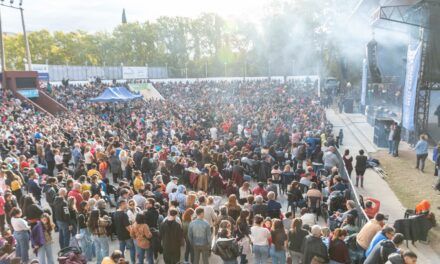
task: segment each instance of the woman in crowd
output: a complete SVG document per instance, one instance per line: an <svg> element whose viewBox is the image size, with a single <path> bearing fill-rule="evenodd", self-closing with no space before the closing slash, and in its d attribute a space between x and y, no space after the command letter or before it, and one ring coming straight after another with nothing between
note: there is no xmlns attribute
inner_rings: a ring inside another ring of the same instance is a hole
<svg viewBox="0 0 440 264"><path fill-rule="evenodd" d="M228 210L228 215L234 219L234 223L237 220L240 215L241 209L240 205L237 203L237 199L235 195L232 195L228 197L228 202L224 204Z"/></svg>
<svg viewBox="0 0 440 264"><path fill-rule="evenodd" d="M44 264L54 264L53 239L53 233L55 225L53 224L50 216L46 213L41 216L41 221L38 221L32 229L31 234L31 238L32 246L37 253L39 263Z"/></svg>
<svg viewBox="0 0 440 264"><path fill-rule="evenodd" d="M250 212L248 210L244 209L240 212L240 216L237 220L237 228L236 226L237 232L236 233L237 240L242 249L240 257L240 264L245 264L249 261L247 259L251 252L250 243L250 227L249 222L248 220L250 216Z"/></svg>
<svg viewBox="0 0 440 264"><path fill-rule="evenodd" d="M109 255L109 238L107 232L107 227L111 225L111 219L105 215L101 215L100 210L92 210L89 217L88 222L88 228L91 234L92 234L92 238L96 254L96 263L99 264L101 263L104 257Z"/></svg>
<svg viewBox="0 0 440 264"><path fill-rule="evenodd" d="M271 235L272 244L270 250L270 255L272 259L272 263L275 264L283 264L287 261L286 260L287 236L285 232L284 227L282 221L278 219L274 219L272 228Z"/></svg>
<svg viewBox="0 0 440 264"><path fill-rule="evenodd" d="M237 258L240 254L240 251L237 243L235 238L231 236L231 231L225 228L221 228L220 231L212 249L214 253L220 256L223 261L224 264L238 264L237 259Z"/></svg>
<svg viewBox="0 0 440 264"><path fill-rule="evenodd" d="M286 164L282 173L281 174L281 188L280 192L283 193L283 194L287 192L287 187L293 180L295 175L293 171L292 172L292 167L288 164Z"/></svg>
<svg viewBox="0 0 440 264"><path fill-rule="evenodd" d="M344 241L347 235L347 231L343 229L337 228L336 228L332 236L329 241L328 253L329 251L330 264L346 264L351 263L351 260L350 260L348 247Z"/></svg>
<svg viewBox="0 0 440 264"><path fill-rule="evenodd" d="M11 212L11 225L14 231L13 234L17 244L16 249L16 256L21 258L21 263L27 263L29 260L29 244L30 238L29 234L30 228L28 225L27 221L22 218L22 211L18 208L14 208Z"/></svg>
<svg viewBox="0 0 440 264"><path fill-rule="evenodd" d="M423 174L425 166L425 161L428 156L428 148L429 144L427 140L428 138L426 134L421 134L419 140L415 145L416 157L417 161L416 162L416 169L420 169L420 170Z"/></svg>
<svg viewBox="0 0 440 264"><path fill-rule="evenodd" d="M138 264L143 264L146 257L149 264L153 264L153 257L151 253L148 249L150 248L151 244L150 239L152 238L152 234L147 223L146 224L147 219L143 213L136 215L136 220L130 229L130 234L134 241L136 248L136 254L138 257Z"/></svg>
<svg viewBox="0 0 440 264"><path fill-rule="evenodd" d="M256 215L254 218L254 226L251 227L251 235L250 235L253 246L253 252L254 256L255 264L265 264L269 255L269 240L271 236L270 231L266 228L262 226L264 218L260 215Z"/></svg>
<svg viewBox="0 0 440 264"><path fill-rule="evenodd" d="M359 150L359 155L356 156L356 163L355 167L356 177L356 187L360 186L359 185L359 180L360 182L361 188L363 188L364 179L364 175L367 167L367 159L368 159L364 154L364 150L360 149L362 150Z"/></svg>
<svg viewBox="0 0 440 264"><path fill-rule="evenodd" d="M182 218L182 225L183 233L185 240L185 249L184 258L185 262L189 262L189 259L191 259L191 263L192 262L194 258L193 254L193 250L189 240L188 237L188 228L194 214L194 210L191 208L189 208L183 213Z"/></svg>
<svg viewBox="0 0 440 264"><path fill-rule="evenodd" d="M350 154L350 153L349 149L345 149L343 157L344 164L347 171L349 177L351 177L351 174L353 170L353 166L352 161L353 163L353 158Z"/></svg>
<svg viewBox="0 0 440 264"><path fill-rule="evenodd" d="M250 185L249 182L245 181L241 187L239 189L239 202L242 206L247 200L247 198L250 194L251 195Z"/></svg>
<svg viewBox="0 0 440 264"><path fill-rule="evenodd" d="M303 256L302 249L304 238L309 234L307 230L303 229L302 224L302 220L299 218L295 218L292 223L292 225L288 233L288 245L289 253L292 259L293 264L294 263L301 263L302 257Z"/></svg>
<svg viewBox="0 0 440 264"><path fill-rule="evenodd" d="M93 251L92 245L92 241L91 234L87 227L88 218L90 211L90 207L88 206L88 202L84 201L80 203L80 205L78 209L78 215L77 220L79 232L79 244L83 251L88 261L92 261L93 256L92 249Z"/></svg>

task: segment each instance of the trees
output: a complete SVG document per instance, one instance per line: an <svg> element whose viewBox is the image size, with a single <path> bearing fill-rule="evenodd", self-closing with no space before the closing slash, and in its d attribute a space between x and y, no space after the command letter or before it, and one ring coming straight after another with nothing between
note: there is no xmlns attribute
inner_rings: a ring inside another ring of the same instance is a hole
<svg viewBox="0 0 440 264"><path fill-rule="evenodd" d="M341 51L341 37L336 37L341 29L341 12L351 8L348 3L356 3L356 0L332 0L328 1L314 0L273 0L267 9L267 15L258 23L237 19L225 19L214 13L205 13L195 18L181 17L162 17L152 22L122 23L111 32L88 33L83 31L67 32L49 32L45 30L29 33L29 39L33 63L65 64L74 65L98 65L117 66L122 63L128 66L163 66L168 65L169 72L172 77L183 77L187 68L189 77L204 77L206 68L209 76L223 76L226 64L228 76L243 76L245 67L247 76L280 75L290 75L294 69L295 74L317 74L317 65L321 65L321 73L340 75L340 61L344 60L344 55ZM22 69L25 51L22 34L5 36L5 45L7 68Z"/></svg>

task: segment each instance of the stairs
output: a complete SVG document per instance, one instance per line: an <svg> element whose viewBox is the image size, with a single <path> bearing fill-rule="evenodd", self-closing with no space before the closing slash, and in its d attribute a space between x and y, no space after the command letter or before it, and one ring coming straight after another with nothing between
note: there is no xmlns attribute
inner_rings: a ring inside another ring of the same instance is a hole
<svg viewBox="0 0 440 264"><path fill-rule="evenodd" d="M19 93L15 90L14 91L14 95L21 100L27 101L29 103L33 105L36 109L52 116L54 116L59 113L66 111L68 111L68 109L41 90L38 90L39 94L38 98L34 98L30 99L25 97Z"/></svg>

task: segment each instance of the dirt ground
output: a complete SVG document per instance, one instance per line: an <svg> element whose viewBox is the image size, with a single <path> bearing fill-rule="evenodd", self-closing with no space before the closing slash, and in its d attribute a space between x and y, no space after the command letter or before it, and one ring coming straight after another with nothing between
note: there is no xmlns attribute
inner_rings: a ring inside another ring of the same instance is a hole
<svg viewBox="0 0 440 264"><path fill-rule="evenodd" d="M406 149L402 150L399 150L399 157L392 157L386 150L382 150L370 155L379 160L383 169L387 175L385 179L405 208L415 208L415 205L424 199L430 201L432 210L437 218L437 226L431 230L429 238L434 249L438 253L440 253L440 211L438 208L440 205L440 197L439 192L433 190L432 185L437 181L437 177L434 176L434 163L427 159L424 174L415 168L416 160L416 156L414 151L410 149Z"/></svg>

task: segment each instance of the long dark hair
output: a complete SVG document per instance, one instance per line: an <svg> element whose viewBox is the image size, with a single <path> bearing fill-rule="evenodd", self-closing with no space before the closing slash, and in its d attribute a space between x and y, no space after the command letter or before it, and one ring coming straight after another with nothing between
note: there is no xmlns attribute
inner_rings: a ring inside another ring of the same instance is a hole
<svg viewBox="0 0 440 264"><path fill-rule="evenodd" d="M99 220L100 214L99 210L92 210L89 217L87 225L89 229L92 233L96 230L97 230L98 226L98 222Z"/></svg>

